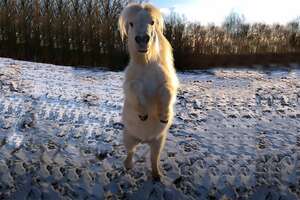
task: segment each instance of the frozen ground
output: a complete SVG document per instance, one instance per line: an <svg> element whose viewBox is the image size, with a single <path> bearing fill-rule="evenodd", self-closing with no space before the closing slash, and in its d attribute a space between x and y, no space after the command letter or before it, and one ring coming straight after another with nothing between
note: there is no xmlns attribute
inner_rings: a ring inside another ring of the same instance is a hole
<svg viewBox="0 0 300 200"><path fill-rule="evenodd" d="M277 70L248 70L218 69L207 71L199 71L179 74L181 85L177 100L175 121L171 128L161 161L164 176L162 183L152 182L150 175L148 146L143 145L138 148L135 167L130 171L126 172L121 164L126 154L121 140L123 126L120 119L123 98L121 87L123 72L110 72L17 61L10 59L0 58L0 199L152 199L249 199L296 199L300 197L300 72L295 65Z"/></svg>

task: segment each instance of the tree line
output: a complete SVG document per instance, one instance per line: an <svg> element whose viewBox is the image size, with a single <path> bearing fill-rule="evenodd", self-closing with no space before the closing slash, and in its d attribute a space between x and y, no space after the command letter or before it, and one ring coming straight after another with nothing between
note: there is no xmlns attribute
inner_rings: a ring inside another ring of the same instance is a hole
<svg viewBox="0 0 300 200"><path fill-rule="evenodd" d="M107 66L113 69L122 69L128 61L128 55L126 49L126 43L122 41L118 32L117 22L120 13L129 1L125 0L0 0L0 56L66 65L83 66ZM171 43L174 50L175 64L178 69L193 68L219 65L256 64L259 60L267 63L272 62L277 62L281 60L293 61L300 57L300 17L285 25L276 24L270 25L259 23L247 24L242 16L236 13L230 13L221 26L209 25L204 26L199 23L188 22L184 17L172 12L165 20L165 35Z"/></svg>

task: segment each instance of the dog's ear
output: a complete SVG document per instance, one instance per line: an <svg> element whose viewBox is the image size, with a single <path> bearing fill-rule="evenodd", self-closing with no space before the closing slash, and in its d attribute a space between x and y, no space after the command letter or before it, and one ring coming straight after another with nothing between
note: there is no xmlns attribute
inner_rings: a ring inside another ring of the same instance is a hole
<svg viewBox="0 0 300 200"><path fill-rule="evenodd" d="M162 33L163 33L164 29L164 20L162 15L159 9L158 9L152 5L147 3L145 3L143 4L145 9L149 12L154 19L156 28L158 28L156 29Z"/></svg>
<svg viewBox="0 0 300 200"><path fill-rule="evenodd" d="M128 26L129 28L128 22L126 22L125 17L123 11L120 16L118 22L119 29L122 41L124 40L125 36L127 36L128 30Z"/></svg>
<svg viewBox="0 0 300 200"><path fill-rule="evenodd" d="M157 20L157 25L158 29L162 34L164 30L164 20L162 16L163 15L160 15L155 18L157 18L156 22Z"/></svg>
<svg viewBox="0 0 300 200"><path fill-rule="evenodd" d="M125 36L129 35L128 34L128 32L130 20L133 20L136 15L142 8L141 4L134 3L130 3L124 8L120 15L118 23L119 27L119 29L121 36L122 40L124 40Z"/></svg>

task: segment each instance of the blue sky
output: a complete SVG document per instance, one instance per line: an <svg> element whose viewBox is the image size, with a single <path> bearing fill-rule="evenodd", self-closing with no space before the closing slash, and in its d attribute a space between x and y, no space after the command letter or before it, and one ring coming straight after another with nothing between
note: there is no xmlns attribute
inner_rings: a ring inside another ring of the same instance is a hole
<svg viewBox="0 0 300 200"><path fill-rule="evenodd" d="M199 21L203 24L211 23L212 22L218 25L222 23L225 17L232 11L234 11L242 14L246 17L246 22L254 23L252 22L263 22L271 24L275 23L279 23L283 24L290 21L294 19L298 16L300 16L300 0L150 0L151 3L155 5L161 9L163 13L168 14L172 10L180 13L185 15L188 20L195 21Z"/></svg>

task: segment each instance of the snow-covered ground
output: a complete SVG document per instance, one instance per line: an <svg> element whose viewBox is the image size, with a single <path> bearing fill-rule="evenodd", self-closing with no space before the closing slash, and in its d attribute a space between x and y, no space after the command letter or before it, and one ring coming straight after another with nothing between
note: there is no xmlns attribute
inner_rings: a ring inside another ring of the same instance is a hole
<svg viewBox="0 0 300 200"><path fill-rule="evenodd" d="M165 148L161 158L161 166L164 176L161 183L152 181L150 177L149 152L147 145L142 145L138 147L134 168L127 172L123 167L122 162L125 156L125 150L122 144L122 132L121 113L123 97L121 87L124 73L92 69L76 68L18 61L0 57L0 199L117 199L238 199L300 199L300 71L295 64L275 70L219 69L179 73L181 87L177 99L175 120L170 130Z"/></svg>

